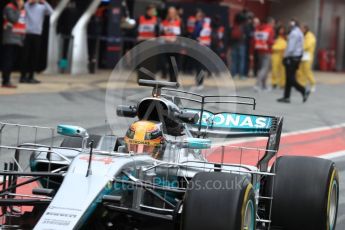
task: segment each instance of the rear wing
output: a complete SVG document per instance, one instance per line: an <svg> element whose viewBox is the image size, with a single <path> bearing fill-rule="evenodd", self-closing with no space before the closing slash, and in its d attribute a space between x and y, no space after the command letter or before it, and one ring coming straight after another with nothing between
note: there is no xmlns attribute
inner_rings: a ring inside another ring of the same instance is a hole
<svg viewBox="0 0 345 230"><path fill-rule="evenodd" d="M283 117L279 117L260 115L237 113L229 113L227 112L215 113L205 110L205 104L233 104L249 106L255 111L256 105L256 98L239 96L207 96L175 89L163 88L163 92L161 95L171 100L183 110L183 111L197 113L199 116L199 120L194 124L187 124L190 131L198 136L207 136L236 138L245 137L267 137L266 154L258 161L258 167L263 171L267 171L269 162L272 159L279 149L281 135L283 123ZM183 108L183 100L199 103L201 109Z"/></svg>
<svg viewBox="0 0 345 230"><path fill-rule="evenodd" d="M213 114L213 113L205 110L203 111L192 109L184 109L188 112L196 112L199 116L199 120L194 124L187 125L192 133L199 135L197 136L227 137L231 138L248 137L267 137L266 151L264 156L259 161L257 166L263 171L267 171L269 162L274 156L279 149L281 135L283 122L283 117L276 117L268 116L233 113L225 113L225 112Z"/></svg>
<svg viewBox="0 0 345 230"><path fill-rule="evenodd" d="M199 120L194 124L190 124L190 130L201 135L202 133L213 134L216 136L243 137L254 136L268 136L272 128L276 127L277 119L276 117L257 115L234 113L229 113L223 112L215 114L211 112L206 110L202 111L194 109L185 109L186 112L198 114Z"/></svg>

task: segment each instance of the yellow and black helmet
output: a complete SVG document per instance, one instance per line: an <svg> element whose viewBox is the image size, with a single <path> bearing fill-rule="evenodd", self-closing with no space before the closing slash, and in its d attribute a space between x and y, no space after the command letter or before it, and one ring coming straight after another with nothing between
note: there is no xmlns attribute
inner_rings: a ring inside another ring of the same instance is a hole
<svg viewBox="0 0 345 230"><path fill-rule="evenodd" d="M163 135L161 128L161 123L157 122L149 121L137 121L132 123L128 130L124 139L127 148L129 152L132 152L136 154L149 154L155 158L160 158L160 151L164 140Z"/></svg>

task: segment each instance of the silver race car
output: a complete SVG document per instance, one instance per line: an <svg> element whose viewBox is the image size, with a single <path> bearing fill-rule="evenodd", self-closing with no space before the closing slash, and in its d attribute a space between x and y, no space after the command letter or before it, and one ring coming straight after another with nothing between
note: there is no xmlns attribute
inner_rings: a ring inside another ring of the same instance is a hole
<svg viewBox="0 0 345 230"><path fill-rule="evenodd" d="M57 132L65 137L60 146L56 147L29 143L25 143L14 147L1 145L2 151L13 152L13 158L5 163L5 168L0 173L3 177L0 195L1 216L0 229L68 230L73 229L108 229L125 230L129 229L228 230L282 229L287 230L334 230L336 225L339 191L338 173L334 163L328 160L298 156L278 156L279 143L284 118L251 114L234 113L230 111L214 112L204 109L209 104L222 103L227 104L232 103L251 106L255 109L255 98L232 96L208 96L177 90L178 83L144 80L140 80L139 85L153 87L152 95L141 100L135 105L121 105L117 107L117 116L135 119L125 136L103 135L91 135L82 127L63 125L57 126ZM246 138L261 137L268 139L266 149L233 146L226 142L235 138ZM199 107L189 108L184 106L185 101L196 103ZM19 162L29 161L28 169L24 169ZM29 194L20 194L21 188L25 187ZM0 124L0 132L8 124ZM247 163L248 156L255 163Z"/></svg>

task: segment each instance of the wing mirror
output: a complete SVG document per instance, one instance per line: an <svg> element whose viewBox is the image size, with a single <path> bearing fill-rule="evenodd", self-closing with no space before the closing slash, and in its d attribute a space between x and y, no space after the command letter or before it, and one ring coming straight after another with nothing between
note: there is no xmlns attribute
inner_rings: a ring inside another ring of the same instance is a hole
<svg viewBox="0 0 345 230"><path fill-rule="evenodd" d="M88 133L87 133L86 129L83 128L78 126L66 125L58 125L57 128L57 133L61 135L73 137L80 137L82 138L89 137Z"/></svg>
<svg viewBox="0 0 345 230"><path fill-rule="evenodd" d="M211 140L207 139L195 138L187 138L185 141L186 147L192 149L210 149L212 144Z"/></svg>
<svg viewBox="0 0 345 230"><path fill-rule="evenodd" d="M57 128L57 133L61 135L72 137L80 137L83 139L82 142L82 148L85 149L87 148L87 141L89 137L89 135L86 129L83 128L78 126L66 125L58 125Z"/></svg>
<svg viewBox="0 0 345 230"><path fill-rule="evenodd" d="M122 117L129 117L134 118L137 114L137 108L134 106L120 105L118 106L117 107L117 111L116 109L117 116Z"/></svg>

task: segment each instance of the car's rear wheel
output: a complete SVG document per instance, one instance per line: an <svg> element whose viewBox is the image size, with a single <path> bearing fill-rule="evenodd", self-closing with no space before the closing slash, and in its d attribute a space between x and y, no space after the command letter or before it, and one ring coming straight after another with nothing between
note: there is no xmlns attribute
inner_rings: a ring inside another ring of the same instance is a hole
<svg viewBox="0 0 345 230"><path fill-rule="evenodd" d="M253 187L249 181L243 176L237 174L233 174L217 172L203 172L195 175L193 179L189 182L184 201L180 229L183 230L192 230L196 229L201 230L217 229L218 230L255 230L256 224L256 205Z"/></svg>
<svg viewBox="0 0 345 230"><path fill-rule="evenodd" d="M336 226L337 213L338 209L339 189L339 183L337 170L334 163L328 160L317 158L293 156L287 157L280 157L273 166L271 171L276 173L275 179L272 178L267 185L267 191L271 190L273 185L273 193L268 194L273 196L272 209L272 225L273 229L277 228L287 230L334 230Z"/></svg>

